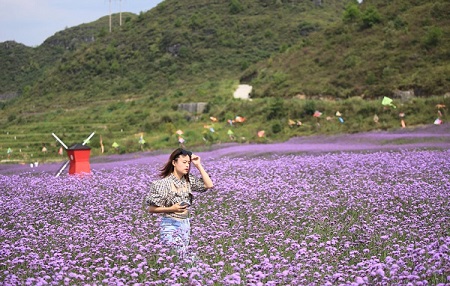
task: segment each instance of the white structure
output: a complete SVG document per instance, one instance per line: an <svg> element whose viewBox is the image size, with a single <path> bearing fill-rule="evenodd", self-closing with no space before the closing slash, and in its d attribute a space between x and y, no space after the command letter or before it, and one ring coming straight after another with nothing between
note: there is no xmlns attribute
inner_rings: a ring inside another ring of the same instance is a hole
<svg viewBox="0 0 450 286"><path fill-rule="evenodd" d="M247 100L251 100L250 98L250 94L252 90L252 86L244 84L240 85L239 85L233 95L235 99L236 98Z"/></svg>

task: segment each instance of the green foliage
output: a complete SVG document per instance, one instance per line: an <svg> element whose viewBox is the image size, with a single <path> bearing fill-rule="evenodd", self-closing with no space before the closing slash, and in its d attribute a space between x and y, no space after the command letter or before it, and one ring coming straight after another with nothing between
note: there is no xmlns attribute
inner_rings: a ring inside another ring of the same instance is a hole
<svg viewBox="0 0 450 286"><path fill-rule="evenodd" d="M270 100L269 101L266 114L267 114L267 120L279 119L285 117L285 109L283 100L279 98L275 98Z"/></svg>
<svg viewBox="0 0 450 286"><path fill-rule="evenodd" d="M365 81L367 85L371 85L375 84L377 79L374 73L370 71L369 71L366 78L366 81Z"/></svg>
<svg viewBox="0 0 450 286"><path fill-rule="evenodd" d="M435 1L432 6L430 10L430 16L438 20L442 20L447 19L447 21L450 16L450 3L447 1Z"/></svg>
<svg viewBox="0 0 450 286"><path fill-rule="evenodd" d="M425 48L429 49L437 46L442 39L443 33L442 29L438 27L430 27L427 32L423 40L423 44Z"/></svg>
<svg viewBox="0 0 450 286"><path fill-rule="evenodd" d="M274 134L280 133L282 130L283 129L281 124L280 122L276 122L272 124L271 129Z"/></svg>
<svg viewBox="0 0 450 286"><path fill-rule="evenodd" d="M354 23L359 21L361 17L361 12L357 3L350 3L346 8L343 14L343 21L347 23Z"/></svg>
<svg viewBox="0 0 450 286"><path fill-rule="evenodd" d="M311 33L320 29L320 26L316 23L314 23L303 21L298 25L298 33L302 36L307 36Z"/></svg>
<svg viewBox="0 0 450 286"><path fill-rule="evenodd" d="M8 122L13 122L17 118L15 114L10 114L8 117Z"/></svg>
<svg viewBox="0 0 450 286"><path fill-rule="evenodd" d="M229 10L231 14L237 14L243 11L243 6L239 0L230 0L230 10Z"/></svg>
<svg viewBox="0 0 450 286"><path fill-rule="evenodd" d="M362 23L362 27L365 28L370 28L376 24L380 23L381 21L381 16L377 9L375 7L371 6L364 11L361 17Z"/></svg>
<svg viewBox="0 0 450 286"><path fill-rule="evenodd" d="M312 116L317 109L316 106L316 102L311 100L307 100L309 101L306 101L303 108L305 116L306 115L310 115Z"/></svg>

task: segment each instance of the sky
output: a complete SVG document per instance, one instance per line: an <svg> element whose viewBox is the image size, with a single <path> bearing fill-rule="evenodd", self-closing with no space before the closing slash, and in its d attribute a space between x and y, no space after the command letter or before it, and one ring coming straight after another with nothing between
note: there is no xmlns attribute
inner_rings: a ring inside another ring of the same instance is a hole
<svg viewBox="0 0 450 286"><path fill-rule="evenodd" d="M35 47L40 45L49 37L62 30L82 24L92 22L104 16L108 16L111 6L111 13L130 12L137 14L150 10L164 0L0 0L0 42L11 41L15 41L31 47Z"/></svg>

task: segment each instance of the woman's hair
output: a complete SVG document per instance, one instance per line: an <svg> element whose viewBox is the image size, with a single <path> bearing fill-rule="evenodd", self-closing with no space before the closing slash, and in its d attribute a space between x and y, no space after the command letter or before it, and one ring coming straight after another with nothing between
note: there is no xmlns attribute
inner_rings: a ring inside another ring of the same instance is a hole
<svg viewBox="0 0 450 286"><path fill-rule="evenodd" d="M174 167L172 163L175 159L176 162L180 156L181 155L188 155L190 160L191 158L192 152L181 148L176 148L171 154L167 162L160 171L160 172L159 176L163 178L164 178L168 176L174 171ZM189 183L189 172L184 176L187 182Z"/></svg>

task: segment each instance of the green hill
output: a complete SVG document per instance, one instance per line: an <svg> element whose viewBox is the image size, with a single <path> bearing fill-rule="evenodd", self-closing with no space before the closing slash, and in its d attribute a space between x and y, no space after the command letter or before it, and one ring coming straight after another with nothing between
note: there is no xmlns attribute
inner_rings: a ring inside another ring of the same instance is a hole
<svg viewBox="0 0 450 286"><path fill-rule="evenodd" d="M342 16L342 22L330 26L278 56L262 62L247 70L242 79L251 78L248 82L256 87L257 92L254 96L265 96L275 94L279 96L292 96L297 94L322 95L343 98L363 95L367 97L391 96L394 90L413 90L416 96L442 95L450 91L450 9L450 3L446 1L365 1L360 5L354 3L348 5Z"/></svg>
<svg viewBox="0 0 450 286"><path fill-rule="evenodd" d="M408 125L431 123L436 116L435 104L450 104L444 94L450 90L449 69L449 5L447 1L364 1L361 5L353 1L285 0L204 0L182 1L166 0L153 9L140 15L126 14L124 24L118 27L116 14L114 29L109 34L108 17L59 32L48 39L39 47L31 48L12 42L0 43L0 63L4 68L0 76L0 125L4 132L0 136L2 150L12 146L27 160L40 155L41 145L51 146L52 155L59 146L50 133L57 133L67 145L80 142L94 130L101 136L107 153L177 147L176 130L183 129L187 146L198 148L204 144L228 141L227 130L231 128L239 142L281 140L294 136L321 133L356 132L379 128L385 129L399 126L398 110L384 110L379 102L382 96L394 96L394 90L411 90L418 96L406 101L394 98L407 115ZM234 100L232 95L239 83L249 83L254 87L251 101ZM178 109L180 103L208 102L204 113L194 114ZM230 126L226 121L242 115L247 118L246 123ZM99 154L100 136L95 136L90 144L95 155ZM343 112L347 124L337 124L336 110ZM288 119L302 121L302 126L288 127ZM142 133L147 143L141 147L137 142ZM373 114L379 114L381 124L373 124ZM312 117L315 110L322 110L323 118ZM260 138L255 134L259 130L266 130L266 137ZM119 150L111 148L113 142L119 143ZM216 123L209 121L211 116L218 118Z"/></svg>

